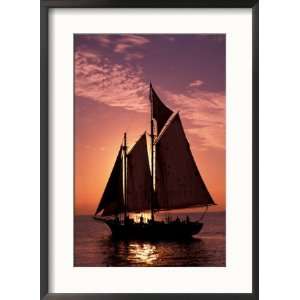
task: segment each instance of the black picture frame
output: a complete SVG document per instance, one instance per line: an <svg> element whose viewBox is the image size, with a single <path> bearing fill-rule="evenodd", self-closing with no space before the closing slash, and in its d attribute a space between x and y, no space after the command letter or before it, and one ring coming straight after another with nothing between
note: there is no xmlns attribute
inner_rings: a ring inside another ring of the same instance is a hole
<svg viewBox="0 0 300 300"><path fill-rule="evenodd" d="M94 300L98 299L105 300L130 300L140 299L149 300L181 300L185 299L194 300L198 299L207 300L257 300L259 297L259 274L258 270L259 260L259 174L258 170L259 158L259 84L259 59L258 52L259 40L258 35L259 21L258 17L259 11L258 4L258 0L188 0L184 1L174 0L128 0L124 1L118 0L41 0L40 19L40 72L41 76L40 85L40 189L40 299L65 300ZM57 294L49 293L48 284L48 224L49 218L48 214L49 188L48 182L49 178L49 104L48 96L49 92L48 81L48 16L50 8L176 8L180 9L187 8L251 8L253 21L252 30L252 73L252 162L252 225L252 256L252 293L224 293L178 294L174 293L162 294L157 293L141 294L137 293L133 294L62 294Z"/></svg>

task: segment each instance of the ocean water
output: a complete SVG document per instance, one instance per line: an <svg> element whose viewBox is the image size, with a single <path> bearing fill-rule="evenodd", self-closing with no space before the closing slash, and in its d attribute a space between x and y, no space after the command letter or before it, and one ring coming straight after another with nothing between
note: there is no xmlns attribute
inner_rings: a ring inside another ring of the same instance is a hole
<svg viewBox="0 0 300 300"><path fill-rule="evenodd" d="M135 267L142 266L158 267L167 266L192 266L207 267L211 266L218 267L224 267L226 262L225 243L226 243L225 232L225 213L220 212L214 213L207 213L203 221L204 226L200 233L191 240L187 241L160 241L156 242L142 241L115 241L110 238L110 229L103 223L95 220L90 216L76 216L74 224L74 266L80 267L121 266L127 267L131 266ZM174 220L177 215L181 218L185 219L186 215L189 215L191 221L199 219L200 214L181 214L171 215ZM167 216L159 214L159 218L164 218Z"/></svg>

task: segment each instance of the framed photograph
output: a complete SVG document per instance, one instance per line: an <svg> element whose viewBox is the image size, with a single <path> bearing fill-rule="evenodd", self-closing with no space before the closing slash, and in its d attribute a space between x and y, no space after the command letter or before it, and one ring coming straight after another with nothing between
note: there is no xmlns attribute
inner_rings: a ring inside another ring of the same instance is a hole
<svg viewBox="0 0 300 300"><path fill-rule="evenodd" d="M258 300L258 1L143 1L111 1L41 0L41 299L220 299Z"/></svg>

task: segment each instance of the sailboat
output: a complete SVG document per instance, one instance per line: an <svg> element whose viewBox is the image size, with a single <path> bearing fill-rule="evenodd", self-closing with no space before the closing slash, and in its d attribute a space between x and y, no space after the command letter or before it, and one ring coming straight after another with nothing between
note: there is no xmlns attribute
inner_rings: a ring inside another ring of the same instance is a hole
<svg viewBox="0 0 300 300"><path fill-rule="evenodd" d="M103 222L109 226L113 238L121 239L156 240L168 240L188 239L200 232L203 226L202 220L191 222L188 217L184 220L177 219L173 221L158 221L155 216L158 212L189 208L202 207L207 211L208 207L215 204L202 178L195 162L178 112L174 112L163 103L150 82L150 91L149 96L151 108L150 126L151 130L150 137L151 142L150 163L148 158L147 141L147 132L143 133L128 152L126 132L117 155L117 157L103 194L95 213L94 218ZM129 214L140 214L141 216L138 222L131 218ZM143 212L150 212L151 218L144 221Z"/></svg>

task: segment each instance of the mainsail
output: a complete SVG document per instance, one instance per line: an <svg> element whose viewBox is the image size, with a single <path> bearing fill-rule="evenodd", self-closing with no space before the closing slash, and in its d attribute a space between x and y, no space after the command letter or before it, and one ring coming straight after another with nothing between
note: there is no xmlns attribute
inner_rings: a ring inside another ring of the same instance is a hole
<svg viewBox="0 0 300 300"><path fill-rule="evenodd" d="M147 148L146 133L144 133L136 143L131 150L127 155L127 212L138 212L145 211L150 209L151 193L152 186L151 181L151 176L148 158Z"/></svg>
<svg viewBox="0 0 300 300"><path fill-rule="evenodd" d="M102 216L106 216L119 214L124 210L123 187L123 178L122 174L123 170L122 165L122 148L121 146L116 160L112 171L97 209L95 215L96 215L103 210Z"/></svg>
<svg viewBox="0 0 300 300"><path fill-rule="evenodd" d="M157 135L159 135L159 134L169 118L173 113L173 111L168 108L160 99L156 93L152 86L152 84L150 84L150 95L149 97L151 102L152 112L152 117L156 120L157 126Z"/></svg>
<svg viewBox="0 0 300 300"><path fill-rule="evenodd" d="M156 193L157 209L162 210L185 208L197 206L206 206L215 204L202 179L192 155L189 144L186 138L178 112L171 120L160 136L156 143Z"/></svg>

